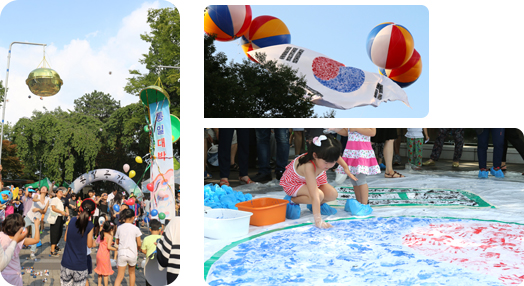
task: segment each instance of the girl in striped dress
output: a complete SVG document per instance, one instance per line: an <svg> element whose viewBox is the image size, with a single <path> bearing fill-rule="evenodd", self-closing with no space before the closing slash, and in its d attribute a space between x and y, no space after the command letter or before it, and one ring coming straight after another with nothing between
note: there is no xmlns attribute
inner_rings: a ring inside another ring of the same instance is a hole
<svg viewBox="0 0 524 286"><path fill-rule="evenodd" d="M371 175L375 175L380 173L380 168L377 162L371 145L370 138L374 136L376 132L376 128L351 128L337 131L340 135L348 136L347 144L342 157L345 162L348 166L350 171L358 180L350 179L353 186L356 199L350 199L346 201L345 210L357 216L371 215L372 211L368 199L368 185L366 181L366 176ZM336 172L340 174L345 174L346 172L342 166L338 166Z"/></svg>
<svg viewBox="0 0 524 286"><path fill-rule="evenodd" d="M301 210L299 204L309 204L308 207L313 213L315 225L319 228L329 228L333 226L323 221L321 215L331 215L336 213L335 209L325 203L335 200L338 196L337 192L327 181L326 171L333 167L337 163L341 164L347 170L347 174L355 179L340 156L342 144L331 135L322 135L314 138L308 149L308 153L299 156L288 165L280 181L280 184L287 195L284 199L289 201L286 211L286 218L291 219L296 219L300 217Z"/></svg>

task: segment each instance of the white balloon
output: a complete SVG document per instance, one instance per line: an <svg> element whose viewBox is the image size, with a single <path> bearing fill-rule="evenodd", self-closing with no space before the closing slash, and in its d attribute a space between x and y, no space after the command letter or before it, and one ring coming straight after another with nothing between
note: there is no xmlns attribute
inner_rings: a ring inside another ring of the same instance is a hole
<svg viewBox="0 0 524 286"><path fill-rule="evenodd" d="M105 218L104 217L100 217L99 220L99 225L103 225L105 221Z"/></svg>
<svg viewBox="0 0 524 286"><path fill-rule="evenodd" d="M123 167L124 172L127 173L129 171L130 167L128 164L125 164Z"/></svg>

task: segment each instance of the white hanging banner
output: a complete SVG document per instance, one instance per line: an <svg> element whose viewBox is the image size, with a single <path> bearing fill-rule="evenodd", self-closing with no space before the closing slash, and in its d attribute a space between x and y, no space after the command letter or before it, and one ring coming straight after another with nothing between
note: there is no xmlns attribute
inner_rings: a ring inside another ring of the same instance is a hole
<svg viewBox="0 0 524 286"><path fill-rule="evenodd" d="M300 76L305 76L307 83L306 96L311 96L311 99L315 104L338 109L349 109L360 106L370 105L377 107L382 102L401 100L410 108L407 95L403 89L390 79L377 73L366 72L357 68L347 66L324 55L308 49L289 44L284 44L261 48L247 53L256 60L258 53L266 55L266 61L276 61L281 64L287 64L292 68L298 70Z"/></svg>

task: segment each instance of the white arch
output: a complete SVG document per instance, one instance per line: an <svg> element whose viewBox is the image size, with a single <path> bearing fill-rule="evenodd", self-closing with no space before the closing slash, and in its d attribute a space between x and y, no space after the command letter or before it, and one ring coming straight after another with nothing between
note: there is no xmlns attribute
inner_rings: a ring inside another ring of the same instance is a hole
<svg viewBox="0 0 524 286"><path fill-rule="evenodd" d="M72 182L70 186L73 192L77 193L84 187L89 184L93 182L100 181L109 181L113 182L117 184L126 190L130 194L134 194L141 201L143 197L142 191L138 186L133 180L123 173L112 169L96 169L82 175Z"/></svg>

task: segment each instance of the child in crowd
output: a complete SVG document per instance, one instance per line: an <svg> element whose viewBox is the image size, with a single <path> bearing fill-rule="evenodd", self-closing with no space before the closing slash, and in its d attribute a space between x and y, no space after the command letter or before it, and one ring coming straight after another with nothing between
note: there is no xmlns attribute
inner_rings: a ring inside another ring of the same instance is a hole
<svg viewBox="0 0 524 286"><path fill-rule="evenodd" d="M38 243L40 239L40 235L37 231L34 238L26 238L22 240L19 240L20 230L24 228L24 220L20 214L11 214L2 222L2 232L0 232L0 242L5 252L12 241L19 241L16 246L13 253L12 258L5 269L2 271L2 275L5 280L12 285L18 286L22 286L23 284L19 254L23 245L33 245ZM38 228L41 221L37 218L34 222L35 227Z"/></svg>
<svg viewBox="0 0 524 286"><path fill-rule="evenodd" d="M108 286L109 278L114 272L112 269L110 259L110 250L115 251L118 249L112 246L113 242L113 236L116 230L116 226L112 221L106 220L102 225L102 227L99 238L101 242L100 243L96 257L97 261L97 266L94 270L98 275L98 285L101 286L102 284L102 278L103 278L105 285Z"/></svg>
<svg viewBox="0 0 524 286"><path fill-rule="evenodd" d="M315 225L319 228L328 228L332 227L329 223L325 223L322 219L321 215L331 215L336 213L335 209L327 205L326 202L333 201L338 197L338 193L332 186L327 183L327 178L326 171L333 167L337 162L346 170L348 170L348 175L356 180L356 178L350 173L344 160L340 157L341 151L341 143L331 135L322 135L313 138L307 153L298 157L288 165L280 181L280 183L287 195L285 199L289 201L287 205L286 216L289 219L296 219L300 217L300 208L299 204L311 204L308 207L313 213Z"/></svg>
<svg viewBox="0 0 524 286"><path fill-rule="evenodd" d="M138 255L137 251L141 246L141 236L142 234L139 228L133 225L135 219L134 212L129 209L125 209L120 211L120 218L124 223L118 226L115 236L118 247L118 253L117 262L118 272L114 286L120 286L124 277L126 268L128 265L129 279L129 286L135 286L135 266L137 262Z"/></svg>
<svg viewBox="0 0 524 286"><path fill-rule="evenodd" d="M158 220L154 219L150 221L150 229L151 235L148 236L144 238L141 249L144 254L146 254L146 257L149 262L150 255L151 256L156 250L156 244L157 240L161 238L161 232L163 225ZM149 286L151 285L147 280L145 285Z"/></svg>
<svg viewBox="0 0 524 286"><path fill-rule="evenodd" d="M355 176L350 176L350 180L353 186L356 199L347 199L345 206L345 211L350 212L352 215L359 216L371 215L372 211L368 199L369 192L368 185L366 181L366 176L371 175L375 175L380 173L380 168L376 160L374 152L371 145L370 138L374 136L376 132L376 128L351 128L349 129L341 129L336 132L343 136L348 136L347 144L342 157L344 161L349 167L349 172ZM341 164L336 171L338 174L349 173Z"/></svg>
<svg viewBox="0 0 524 286"><path fill-rule="evenodd" d="M61 285L85 285L88 278L88 266L87 249L93 247L94 243L93 238L93 230L94 226L91 220L91 216L95 213L96 205L93 200L88 198L83 201L79 208L79 216L71 218L71 219L64 236L65 245L61 263L60 281Z"/></svg>
<svg viewBox="0 0 524 286"><path fill-rule="evenodd" d="M429 141L429 137L427 132L427 128L407 128L407 132L405 135L407 139L407 151L408 163L412 170L421 170L422 162L422 156L424 140Z"/></svg>

